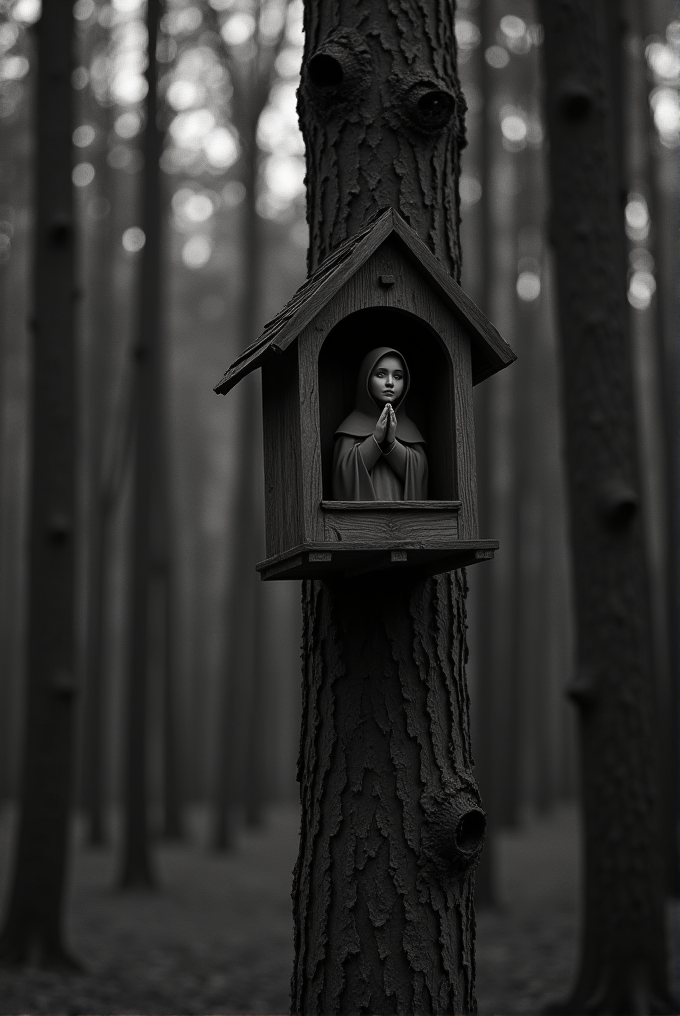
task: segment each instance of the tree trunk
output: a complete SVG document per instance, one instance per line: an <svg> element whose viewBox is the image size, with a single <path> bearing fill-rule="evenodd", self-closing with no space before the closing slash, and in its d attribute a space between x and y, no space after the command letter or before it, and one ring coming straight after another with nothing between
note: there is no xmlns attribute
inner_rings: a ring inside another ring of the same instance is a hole
<svg viewBox="0 0 680 1016"><path fill-rule="evenodd" d="M647 1013L675 1011L667 988L655 718L646 572L638 490L638 475L624 277L622 273L623 222L617 186L615 131L605 6L582 0L542 3L552 192L552 233L556 249L566 444L578 636L578 670L570 690L579 712L582 772L585 852L585 908L581 968L574 992L561 1009L566 1012Z"/></svg>
<svg viewBox="0 0 680 1016"><path fill-rule="evenodd" d="M8 358L6 334L7 328L7 274L6 261L10 257L0 255L0 672L2 676L0 683L0 813L11 796L11 740L10 736L11 712L11 697L10 644L12 633L6 622L6 615L10 596L16 596L15 590L10 590L7 578L9 567L8 540L6 539L7 501L5 490L8 474L4 459L4 451L6 444L6 367Z"/></svg>
<svg viewBox="0 0 680 1016"><path fill-rule="evenodd" d="M254 526L262 525L262 520L254 510L257 454L256 442L260 439L260 399L257 385L254 378L244 386L239 438L239 451L234 529L235 550L228 579L228 624L229 638L225 672L221 744L218 753L218 792L215 837L216 850L228 849L233 845L237 809L245 802L247 751L244 737L254 677L255 646L259 630L256 619L259 580L252 572L253 562L261 543ZM256 128L259 115L255 98L247 87L239 91L242 122L247 127L244 142L243 177L245 196L243 208L244 284L239 317L241 349L246 348L255 338L257 316L260 266L260 231L256 205L257 161Z"/></svg>
<svg viewBox="0 0 680 1016"><path fill-rule="evenodd" d="M91 318L85 345L87 369L85 403L89 424L86 435L87 461L86 517L88 524L86 559L85 648L85 693L82 763L83 801L87 822L88 841L94 847L106 843L104 787L104 763L106 748L104 704L106 661L104 647L106 596L108 528L110 519L110 498L102 472L107 417L110 404L108 383L114 334L112 292L110 282L114 253L112 172L106 158L108 144L104 142L94 159L98 198L110 201L110 209L95 225L92 273L89 280L92 287ZM107 139L113 125L112 109L105 105L102 110L93 109L91 114L100 113L103 136ZM90 105L97 107L96 100L92 96Z"/></svg>
<svg viewBox="0 0 680 1016"><path fill-rule="evenodd" d="M20 822L9 908L0 940L0 957L7 961L74 966L62 943L62 908L71 797L75 691L74 548L76 405L74 347L74 233L71 170L73 14L71 0L55 0L45 5L38 27L38 56L36 183L37 222L35 231L33 381L27 702Z"/></svg>
<svg viewBox="0 0 680 1016"><path fill-rule="evenodd" d="M660 741L664 799L664 842L666 846L667 887L670 895L680 897L680 853L678 849L680 808L680 757L678 750L680 675L680 365L678 332L674 322L669 329L664 313L666 298L661 236L664 228L654 149L659 147L651 111L644 40L653 34L655 18L643 0L629 0L625 9L637 47L628 51L629 97L633 112L629 116L628 158L631 165L631 189L642 191L646 196L651 222L651 233L645 244L655 260L657 289L650 311L636 316L642 332L637 342L653 351L655 373L653 405L657 408L659 431L649 437L660 437L657 469L662 476L659 503L655 505L650 496L649 513L658 516L662 533L655 603L659 615L656 620L660 718L662 722ZM675 223L664 223L676 235Z"/></svg>
<svg viewBox="0 0 680 1016"><path fill-rule="evenodd" d="M164 641L163 698L163 835L166 840L181 840L184 836L184 827L182 819L183 790L182 779L182 742L177 709L177 656L175 619L174 546L170 539L168 550L168 558L165 569L163 591L163 637Z"/></svg>
<svg viewBox="0 0 680 1016"><path fill-rule="evenodd" d="M465 667L465 575L457 572L422 581L376 576L357 581L305 582L303 594L303 711L299 771L302 807L301 843L294 879L295 956L291 1007L293 1013L471 1012L475 1009L473 881L472 868L480 852L485 821L473 775ZM452 5L426 0L411 3L355 2L323 6L307 0L300 119L306 141L310 270L379 208L392 205L411 223L454 277L459 278L460 259L457 187L464 107L457 74Z"/></svg>
<svg viewBox="0 0 680 1016"><path fill-rule="evenodd" d="M522 802L544 812L551 803L549 740L546 733L549 720L550 684L547 671L549 616L546 519L547 422L544 395L546 379L542 364L546 342L546 319L542 313L543 295L528 301L515 294L516 340L520 349L521 363L515 373L517 427L515 441L516 468L515 475L518 545L518 675L521 692L517 734L523 749L520 780ZM542 276L542 229L546 213L545 182L542 171L542 153L528 144L521 153L513 156L519 163L520 187L516 205L518 236L516 271L535 270ZM529 106L538 83L536 51L534 47L520 59L516 95Z"/></svg>
<svg viewBox="0 0 680 1016"><path fill-rule="evenodd" d="M263 817L263 770L266 747L263 736L263 714L265 710L266 662L263 644L267 636L262 585L259 576L253 575L252 560L247 564L252 602L251 625L241 636L251 639L250 651L245 650L242 658L248 658L249 668L238 675L248 709L243 717L248 733L243 760L243 800L247 825L255 827L261 824ZM253 81L253 94L242 100L248 129L244 155L244 173L246 189L244 208L246 271L243 316L242 349L256 339L259 322L262 275L262 234L257 208L257 185L258 163L257 128L263 101L255 89L264 97L269 91L269 82ZM263 530L264 526L261 393L259 381L248 387L249 405L246 412L248 422L242 451L249 465L248 525L236 538L246 538L250 550L260 560L264 558Z"/></svg>
<svg viewBox="0 0 680 1016"><path fill-rule="evenodd" d="M514 827L518 825L521 800L522 718L522 677L520 667L520 632L522 605L519 599L520 555L518 515L521 492L518 455L521 408L519 393L523 380L516 369L507 375L491 379L496 402L504 403L503 425L496 430L496 441L502 445L496 453L496 469L500 468L504 452L507 457L509 474L503 507L506 513L506 538L503 544L502 565L499 560L502 608L496 618L502 648L498 700L503 719L497 730L499 766L496 816L501 826ZM517 329L516 298L512 287L516 280L517 248L517 219L516 194L518 187L517 155L504 152L497 162L498 175L505 174L504 194L493 193L496 216L494 238L501 248L500 257L496 260L495 287L505 286L505 297L495 295L499 323L506 320L512 344L519 349L520 364L523 356L522 339Z"/></svg>
<svg viewBox="0 0 680 1016"><path fill-rule="evenodd" d="M497 705L494 693L496 682L494 645L495 599L494 572L491 566L478 568L474 578L478 621L475 644L477 722L473 726L477 751L476 773L487 810L486 836L475 879L475 901L478 906L495 906L497 902L496 867L496 833L498 825L496 776L497 768L496 731ZM482 192L480 207L480 265L481 309L489 318L492 314L492 219L491 196L492 140L491 103L493 95L492 70L484 56L487 47L493 44L495 20L491 2L487 0L480 10L481 43L478 56L480 72L482 103L479 143L480 177ZM488 538L492 531L492 410L491 389L489 385L480 385L475 398L475 433L477 457L478 525L482 538Z"/></svg>
<svg viewBox="0 0 680 1016"><path fill-rule="evenodd" d="M154 488L151 495L152 576L160 595L159 599L161 630L157 650L160 657L162 681L162 753L163 837L169 840L179 840L183 838L181 776L181 742L179 731L176 697L177 687L177 663L175 615L175 552L169 417L169 351L162 339L164 328L159 319L158 357L154 374L153 407L153 472ZM163 199L161 216L164 221L167 216L167 203ZM163 196L163 179L158 173L158 186Z"/></svg>
<svg viewBox="0 0 680 1016"><path fill-rule="evenodd" d="M150 533L155 414L156 373L159 369L161 256L161 203L159 171L162 138L157 121L157 80L156 47L161 0L147 0L148 49L146 119L142 147L144 158L141 223L146 239L142 253L139 293L139 307L135 351L135 440L133 494L133 526L130 598L129 657L127 680L127 727L125 793L125 824L121 880L122 888L151 887L154 882L149 847L147 729L151 547Z"/></svg>

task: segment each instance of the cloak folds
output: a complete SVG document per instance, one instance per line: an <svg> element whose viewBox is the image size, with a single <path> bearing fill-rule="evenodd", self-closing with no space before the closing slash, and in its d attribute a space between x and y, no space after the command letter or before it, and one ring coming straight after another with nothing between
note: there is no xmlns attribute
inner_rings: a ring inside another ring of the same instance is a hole
<svg viewBox="0 0 680 1016"><path fill-rule="evenodd" d="M418 429L405 413L404 403L410 387L410 375L404 357L392 347L377 347L366 355L359 370L355 409L336 429L332 471L334 500L361 501L427 500L428 470L424 439ZM359 446L373 433L382 408L371 396L368 383L376 363L388 353L398 357L404 365L405 383L402 395L393 404L397 420L396 438L406 451L406 472L402 481L390 464L389 457L382 454L370 471L366 467Z"/></svg>

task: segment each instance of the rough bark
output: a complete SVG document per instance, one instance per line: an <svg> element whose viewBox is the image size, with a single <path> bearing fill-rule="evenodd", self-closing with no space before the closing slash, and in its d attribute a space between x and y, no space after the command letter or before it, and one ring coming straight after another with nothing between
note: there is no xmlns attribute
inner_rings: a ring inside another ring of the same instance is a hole
<svg viewBox="0 0 680 1016"><path fill-rule="evenodd" d="M380 576L356 582L305 582L303 589L303 710L299 772L302 807L301 844L294 880L295 955L291 1007L293 1013L471 1012L475 1009L473 868L481 846L485 821L473 775L465 667L465 577L460 572L417 583ZM460 268L457 186L464 108L457 75L452 4L436 0L364 2L357 0L321 5L306 0L305 41L299 109L306 144L310 269L379 207L392 205L408 220L457 279Z"/></svg>
<svg viewBox="0 0 680 1016"><path fill-rule="evenodd" d="M20 821L9 907L0 941L0 959L9 962L73 966L62 940L62 909L71 789L76 680L75 664L74 544L76 412L74 331L74 233L71 170L73 14L71 0L56 0L45 6L37 28L38 46L36 189L37 220L35 234L33 345L33 373L27 701Z"/></svg>
<svg viewBox="0 0 680 1016"><path fill-rule="evenodd" d="M420 233L449 272L458 279L460 268L458 183L460 142L464 136L464 99L457 76L453 10L448 0L370 4L338 0L321 12L305 6L305 55L303 61L303 84L299 94L299 113L308 156L308 219L310 230L309 268L317 266L334 246L353 233L379 208L391 205Z"/></svg>
<svg viewBox="0 0 680 1016"><path fill-rule="evenodd" d="M556 254L571 535L576 598L578 665L571 693L578 708L582 767L585 859L583 959L575 990L561 1009L567 1012L647 1013L675 1011L667 988L654 697L643 537L639 505L630 351L626 331L625 279L621 278L623 227L614 163L615 146L605 7L583 0L542 3L553 211L551 225Z"/></svg>
<svg viewBox="0 0 680 1016"><path fill-rule="evenodd" d="M131 587L129 597L130 618L126 724L124 831L121 882L122 888L151 887L154 882L149 846L148 811L147 719L151 550L150 531L151 517L156 383L154 372L158 370L160 331L161 199L159 181L159 162L161 151L161 135L157 122L157 78L156 47L161 5L160 0L149 0L147 11L148 45L146 120L142 144L144 163L142 190L141 224L146 237L141 263L138 318L135 351L135 408L132 559L130 573Z"/></svg>

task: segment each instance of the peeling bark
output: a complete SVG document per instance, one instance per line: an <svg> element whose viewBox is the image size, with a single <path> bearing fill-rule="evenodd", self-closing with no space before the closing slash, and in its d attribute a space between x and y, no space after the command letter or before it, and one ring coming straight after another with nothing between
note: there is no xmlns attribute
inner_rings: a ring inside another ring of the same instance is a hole
<svg viewBox="0 0 680 1016"><path fill-rule="evenodd" d="M614 103L608 64L605 7L586 0L553 0L542 4L553 210L552 229L556 249L566 444L578 635L578 673L569 691L579 712L582 769L585 854L585 909L581 969L575 990L560 1012L653 1013L676 1011L667 988L655 713L643 535L639 505L630 351L626 325L627 308L622 274L623 216L616 185Z"/></svg>
<svg viewBox="0 0 680 1016"><path fill-rule="evenodd" d="M475 1012L473 870L483 843L485 819L473 773L465 666L465 575L457 572L421 581L377 575L360 580L303 583L303 710L299 767L302 809L300 852L294 878L295 959L290 1010L295 1013ZM457 76L453 5L442 0L357 0L319 5L307 0L305 7L305 49L298 107L306 144L310 270L379 208L392 205L410 222L457 280L460 273L459 220L457 189L465 107Z"/></svg>

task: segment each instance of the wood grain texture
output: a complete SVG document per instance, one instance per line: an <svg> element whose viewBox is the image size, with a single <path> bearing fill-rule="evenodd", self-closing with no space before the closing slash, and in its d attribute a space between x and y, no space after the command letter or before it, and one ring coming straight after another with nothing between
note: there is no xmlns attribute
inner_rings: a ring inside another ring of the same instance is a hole
<svg viewBox="0 0 680 1016"><path fill-rule="evenodd" d="M431 512L415 509L400 512L386 511L378 512L371 509L363 511L336 511L326 508L324 512L324 538L331 541L373 542L377 545L403 540L420 544L424 547L445 544L458 539L458 511L439 512L435 515Z"/></svg>
<svg viewBox="0 0 680 1016"><path fill-rule="evenodd" d="M299 543L302 538L302 475L298 377L298 347L293 346L272 363L264 365L262 374L266 550L269 557Z"/></svg>
<svg viewBox="0 0 680 1016"><path fill-rule="evenodd" d="M474 1009L474 921L471 868L481 844L483 820L472 772L467 691L464 674L465 644L464 575L455 573L416 584L407 582L313 583L304 586L303 679L303 723L299 769L303 812L300 852L294 876L296 959L292 982L293 1013L469 1012ZM469 843L464 837L465 821L470 829Z"/></svg>
<svg viewBox="0 0 680 1016"><path fill-rule="evenodd" d="M453 362L453 371L456 427L454 432L456 473L458 479L457 494L462 503L460 515L460 536L464 539L475 539L478 534L475 435L470 354L470 347L465 331L458 322L453 322L454 339L451 343Z"/></svg>
<svg viewBox="0 0 680 1016"><path fill-rule="evenodd" d="M562 1007L564 1012L678 1012L667 988L655 708L643 529L639 501L639 483L623 257L625 241L619 194L613 120L615 104L621 100L608 69L608 35L612 28L620 45L620 25L606 24L615 5L594 4L589 0L547 0L542 5L553 209L551 230L556 250L560 336L573 565L576 593L578 670L569 692L578 706L583 784L585 866L583 951L575 992Z"/></svg>
<svg viewBox="0 0 680 1016"><path fill-rule="evenodd" d="M337 314L343 313L334 302L330 307L305 329L298 344L300 397L299 402L302 451L303 501L303 518L302 527L305 541L323 540L324 536L320 504L323 497L323 468L321 443L318 359L318 351L328 328L335 322Z"/></svg>

